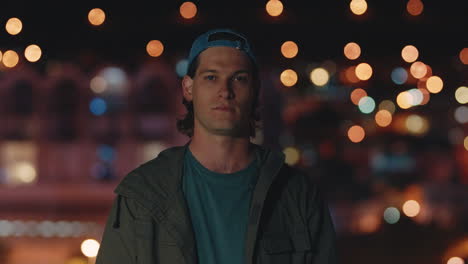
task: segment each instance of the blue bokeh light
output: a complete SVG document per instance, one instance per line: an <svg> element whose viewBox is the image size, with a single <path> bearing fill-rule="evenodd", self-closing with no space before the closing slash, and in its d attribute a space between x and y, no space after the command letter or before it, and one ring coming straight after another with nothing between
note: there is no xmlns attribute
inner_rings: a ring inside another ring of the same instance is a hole
<svg viewBox="0 0 468 264"><path fill-rule="evenodd" d="M100 145L97 150L97 153L100 159L107 162L110 162L114 160L116 155L115 149L111 146L107 145Z"/></svg>
<svg viewBox="0 0 468 264"><path fill-rule="evenodd" d="M176 65L176 72L179 77L182 77L187 74L188 68L188 60L184 59L182 60L180 60Z"/></svg>
<svg viewBox="0 0 468 264"><path fill-rule="evenodd" d="M391 74L391 78L394 83L399 85L403 84L407 81L408 77L408 73L407 72L404 68L400 67L398 67L394 69Z"/></svg>
<svg viewBox="0 0 468 264"><path fill-rule="evenodd" d="M101 98L93 98L89 106L91 113L98 116L103 115L107 110L107 105L106 101Z"/></svg>

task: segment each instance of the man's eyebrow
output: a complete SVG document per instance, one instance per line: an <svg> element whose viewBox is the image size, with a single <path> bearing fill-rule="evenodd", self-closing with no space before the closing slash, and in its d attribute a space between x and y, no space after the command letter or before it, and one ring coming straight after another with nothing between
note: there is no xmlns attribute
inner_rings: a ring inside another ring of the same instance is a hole
<svg viewBox="0 0 468 264"><path fill-rule="evenodd" d="M217 70L209 69L205 69L207 70L203 70L199 73L201 74L206 73L218 73L218 71Z"/></svg>

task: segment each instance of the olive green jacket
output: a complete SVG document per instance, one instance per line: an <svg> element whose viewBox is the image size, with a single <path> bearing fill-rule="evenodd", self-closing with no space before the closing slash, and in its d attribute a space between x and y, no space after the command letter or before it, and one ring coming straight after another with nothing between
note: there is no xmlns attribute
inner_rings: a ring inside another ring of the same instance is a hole
<svg viewBox="0 0 468 264"><path fill-rule="evenodd" d="M126 176L115 190L117 196L114 202L106 225L96 263L97 264L197 264L197 250L189 212L181 186L181 180L183 173L183 158L188 145L181 147L174 147L161 152L158 157L140 166ZM256 153L260 166L258 176L251 203L245 245L245 264L279 263L284 264L315 263L313 264L337 263L335 248L335 234L327 205L321 199L316 186L308 180L307 176L284 164L284 154L255 146Z"/></svg>

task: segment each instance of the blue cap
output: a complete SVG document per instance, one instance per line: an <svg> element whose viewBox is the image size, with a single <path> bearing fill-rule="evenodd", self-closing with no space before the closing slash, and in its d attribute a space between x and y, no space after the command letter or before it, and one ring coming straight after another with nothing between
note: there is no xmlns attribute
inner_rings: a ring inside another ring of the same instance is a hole
<svg viewBox="0 0 468 264"><path fill-rule="evenodd" d="M240 33L229 29L215 29L207 32L197 37L193 43L189 53L188 62L188 69L199 54L205 50L211 47L215 47L219 46L230 47L238 49L242 51L247 54L256 67L256 61L250 45L246 37ZM216 37L212 37L223 33L229 35L233 36L239 40L225 40L222 36Z"/></svg>

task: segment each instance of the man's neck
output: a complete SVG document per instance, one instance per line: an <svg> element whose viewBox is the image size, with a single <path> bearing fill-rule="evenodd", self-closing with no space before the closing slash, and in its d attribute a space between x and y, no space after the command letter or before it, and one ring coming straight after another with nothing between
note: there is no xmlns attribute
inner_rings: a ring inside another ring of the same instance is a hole
<svg viewBox="0 0 468 264"><path fill-rule="evenodd" d="M254 158L253 147L248 138L238 138L226 136L211 135L208 137L195 134L192 139L189 145L190 150L194 156L203 166L212 171L220 173L232 173L246 168Z"/></svg>

